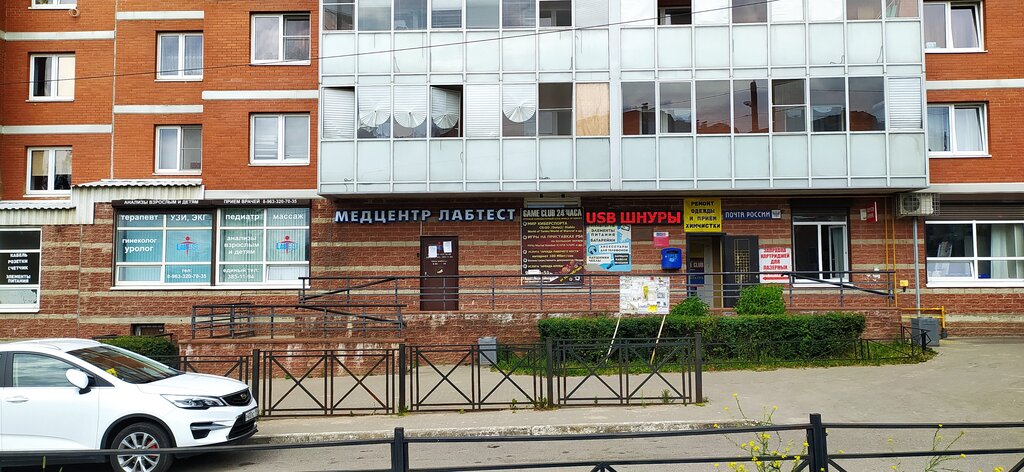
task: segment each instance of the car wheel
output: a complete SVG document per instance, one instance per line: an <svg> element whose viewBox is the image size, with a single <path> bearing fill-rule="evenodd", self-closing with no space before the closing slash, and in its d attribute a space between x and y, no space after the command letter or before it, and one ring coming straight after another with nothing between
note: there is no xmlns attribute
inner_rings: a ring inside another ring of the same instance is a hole
<svg viewBox="0 0 1024 472"><path fill-rule="evenodd" d="M128 450L135 449L151 449L171 447L171 443L167 434L160 428L150 423L134 423L123 429L115 436L111 444L111 448ZM169 454L158 455L154 454L126 454L111 456L110 463L114 470L120 472L164 472L169 469L173 460L173 455Z"/></svg>

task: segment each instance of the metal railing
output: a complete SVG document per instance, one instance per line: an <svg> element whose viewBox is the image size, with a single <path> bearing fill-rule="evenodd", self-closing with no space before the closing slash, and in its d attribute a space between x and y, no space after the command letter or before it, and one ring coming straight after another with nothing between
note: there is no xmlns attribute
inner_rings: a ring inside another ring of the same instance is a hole
<svg viewBox="0 0 1024 472"><path fill-rule="evenodd" d="M145 454L249 453L260 451L308 450L330 448L345 448L333 454L341 455L349 451L365 455L366 446L383 446L388 447L387 468L374 470L385 472L399 472L513 470L551 469L599 472L615 472L619 468L643 465L665 467L672 465L703 464L710 469L711 464L750 464L748 470L756 470L754 460L769 463L777 460L796 471L833 472L846 472L848 467L852 470L882 470L876 463L873 469L852 468L852 464L874 459L1012 456L1011 462L1024 455L1024 447L1015 441L1011 447L992 447L972 448L954 447L914 450L856 451L828 439L828 431L857 430L868 434L882 431L943 430L960 430L1003 431L1024 430L1024 422L962 423L824 423L820 414L810 414L808 423L792 424L762 424L738 427L652 432L511 436L438 437L432 436L409 436L403 428L395 428L392 437L376 439L327 441L283 444L263 444L150 449ZM783 434L796 436L806 440L801 454L775 455L767 451L753 455L749 453L715 456L696 454L681 448L670 456L659 458L641 454L639 458L590 458L575 460L563 458L565 448L584 441L602 441L620 445L607 447L621 453L626 450L636 451L636 440L651 441L661 439L697 438L704 442L719 437L732 438L747 434L761 436L779 437ZM529 455L516 456L531 458L521 462L486 465L479 463L479 457L462 454L452 455L442 468L436 465L447 461L430 454L429 448L416 456L411 454L410 445L444 444L457 445L464 451L474 444L501 447L503 454L515 452L515 446L529 443L554 444L545 455L538 454L535 447ZM0 458L0 466L4 459L47 458L51 459L65 457L83 460L123 454L123 450L106 449L94 451L28 451L6 452ZM1002 470L1008 472L1021 472L1024 468L1024 457Z"/></svg>
<svg viewBox="0 0 1024 472"><path fill-rule="evenodd" d="M236 303L197 305L193 306L191 318L191 334L193 339L203 338L288 337L341 337L374 335L381 336L399 336L406 325L402 313L403 305L382 303L329 303L269 304Z"/></svg>

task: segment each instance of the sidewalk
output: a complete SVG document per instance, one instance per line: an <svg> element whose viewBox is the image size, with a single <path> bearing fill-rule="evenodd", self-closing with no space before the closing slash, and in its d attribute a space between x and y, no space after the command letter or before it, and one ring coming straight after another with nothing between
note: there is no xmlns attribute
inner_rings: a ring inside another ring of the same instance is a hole
<svg viewBox="0 0 1024 472"><path fill-rule="evenodd" d="M741 371L704 373L704 391L710 402L705 405L659 405L624 407L574 407L545 411L523 408L513 411L413 413L403 416L306 417L260 419L260 433L251 441L259 443L273 443L389 437L395 427L404 427L408 436L538 435L543 434L673 430L733 425L742 420L732 395L736 393L746 414L753 419L761 418L762 408L778 407L773 421L777 423L805 423L809 413L821 413L825 422L937 422L1024 421L1024 339L1020 338L943 340L934 359L924 364L776 370L761 372Z"/></svg>

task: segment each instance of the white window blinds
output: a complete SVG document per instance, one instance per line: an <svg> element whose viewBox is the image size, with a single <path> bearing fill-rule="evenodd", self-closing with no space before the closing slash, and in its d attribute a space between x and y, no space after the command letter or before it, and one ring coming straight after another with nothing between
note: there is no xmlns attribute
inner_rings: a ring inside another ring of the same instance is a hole
<svg viewBox="0 0 1024 472"><path fill-rule="evenodd" d="M390 87L386 86L367 86L359 88L358 93L358 110L359 124L361 128L375 128L385 124L391 119L391 106Z"/></svg>
<svg viewBox="0 0 1024 472"><path fill-rule="evenodd" d="M534 115L537 109L536 94L536 84L508 84L503 86L502 105L502 111L505 117L511 121L517 123L523 123L529 121Z"/></svg>
<svg viewBox="0 0 1024 472"><path fill-rule="evenodd" d="M500 130L500 121L499 90L497 85L490 85L468 84L465 88L466 108L465 131L466 137L498 137Z"/></svg>
<svg viewBox="0 0 1024 472"><path fill-rule="evenodd" d="M433 87L430 89L431 111L431 118L434 125L443 130L447 130L453 128L459 123L461 111L461 94L458 90L454 90L443 88Z"/></svg>
<svg viewBox="0 0 1024 472"><path fill-rule="evenodd" d="M427 109L426 88L422 86L396 86L394 89L394 116L396 123L407 128L415 128L424 123L427 113Z"/></svg>
<svg viewBox="0 0 1024 472"><path fill-rule="evenodd" d="M888 89L889 125L891 129L922 129L922 92L921 79L917 77L907 77L905 78L889 78Z"/></svg>
<svg viewBox="0 0 1024 472"><path fill-rule="evenodd" d="M322 95L323 107L323 139L353 139L355 131L355 93L353 88L325 88Z"/></svg>

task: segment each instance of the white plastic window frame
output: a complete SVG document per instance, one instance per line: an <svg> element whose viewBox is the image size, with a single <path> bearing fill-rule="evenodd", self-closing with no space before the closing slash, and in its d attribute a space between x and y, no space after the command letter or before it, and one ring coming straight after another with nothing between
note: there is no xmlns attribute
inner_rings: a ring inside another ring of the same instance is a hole
<svg viewBox="0 0 1024 472"><path fill-rule="evenodd" d="M985 52L984 24L984 15L983 2L979 1L938 1L924 0L922 7L921 15L922 21L922 27L925 20L924 10L924 6L930 4L940 4L944 5L945 15L945 33L946 47L942 48L928 48L926 43L924 46L924 53L960 53ZM974 48L958 48L953 46L952 25L952 16L951 11L953 6L968 6L975 9L975 26L977 33L978 47Z"/></svg>
<svg viewBox="0 0 1024 472"><path fill-rule="evenodd" d="M962 220L960 221L926 221L925 226L950 225L971 225L972 234L972 256L962 257L934 257L926 255L925 268L928 286L936 284L952 286L979 285L1006 286L1004 285L1020 286L1024 285L1024 278L1010 279L979 278L979 263L985 261L991 262L998 261L1024 261L1024 257L984 257L978 256L978 225L1013 224L1024 224L1024 220ZM964 262L970 262L971 273L970 277L944 277L931 274L928 270L929 263L942 263L945 262L953 263Z"/></svg>
<svg viewBox="0 0 1024 472"><path fill-rule="evenodd" d="M198 129L200 132L200 167L202 163L201 125L169 125L167 126L157 126L155 132L154 173L159 174L174 174L201 175L201 169L184 169L182 160L184 152L183 146L184 142L184 129ZM176 165L175 169L162 169L160 166L161 159L160 132L167 129L176 130L176 154L175 159Z"/></svg>
<svg viewBox="0 0 1024 472"><path fill-rule="evenodd" d="M60 58L65 57L75 58L75 53L47 53L43 54L31 54L29 58L29 63L30 67L29 74L29 101L74 101L75 78L74 71L72 71L71 79L71 93L68 97L60 95ZM35 95L36 77L36 59L42 57L49 57L53 62L50 75L43 80L52 82L52 95ZM77 60L75 65L77 68Z"/></svg>
<svg viewBox="0 0 1024 472"><path fill-rule="evenodd" d="M164 33L158 34L157 41L157 80L164 81L201 81L203 78L203 64L198 70L198 74L188 74L185 65L185 37L199 37L202 42L201 57L200 56L201 63L204 59L205 40L202 32L189 32L187 33ZM168 74L162 73L160 66L162 63L162 55L163 51L161 45L162 40L167 37L177 37L178 41L178 57L176 69Z"/></svg>
<svg viewBox="0 0 1024 472"><path fill-rule="evenodd" d="M307 242L311 236L311 221L307 221L306 225L278 226L269 225L267 221L268 209L275 208L287 209L296 207L265 207L259 208L263 213L263 223L259 226L234 226L226 224L221 224L223 220L223 212L227 210L238 209L237 207L218 208L215 214L215 241L217 246L214 251L213 272L214 285L224 287L247 286L269 288L290 288L302 286L302 280L298 278L295 282L277 281L267 281L271 266L296 266L305 265L308 277L310 266L310 255L308 251L304 263L293 261L269 261L266 256L267 232L273 230L307 230ZM260 261L223 261L223 233L227 230L262 230L263 244L261 257ZM234 283L221 281L221 269L222 265L261 265L263 282L244 282Z"/></svg>
<svg viewBox="0 0 1024 472"><path fill-rule="evenodd" d="M928 152L928 158L966 158L991 157L989 150L987 106L983 103L928 103L927 108L934 108L944 107L948 109L947 115L948 125L950 132L950 151ZM982 151L960 151L956 149L957 143L956 138L957 132L956 128L955 111L958 108L974 108L979 109L980 127L981 127ZM925 119L926 127L928 117L926 112Z"/></svg>
<svg viewBox="0 0 1024 472"><path fill-rule="evenodd" d="M249 164L252 166L296 166L309 165L311 148L310 143L307 142L306 151L306 155L304 159L285 159L286 137L285 121L289 117L301 117L306 119L307 131L305 139L310 140L310 113L252 113L250 117ZM278 142L277 159L272 161L270 160L255 160L255 119L258 117L276 117L278 122L277 130Z"/></svg>
<svg viewBox="0 0 1024 472"><path fill-rule="evenodd" d="M77 8L77 0L52 0L52 3L41 3L40 0L32 0L30 7L30 9L73 9Z"/></svg>
<svg viewBox="0 0 1024 472"><path fill-rule="evenodd" d="M303 17L310 22L310 31L309 35L305 36L310 42L309 50L307 52L307 56L311 56L313 26L311 22L311 15L307 13L283 13L279 14L252 14L250 20L251 35L250 36L250 65L307 65L311 64L310 59L300 60L289 60L285 58L285 37L298 37L285 35L285 19L289 17ZM278 22L278 51L275 59L256 59L256 34L257 36L256 21L257 18L277 18Z"/></svg>
<svg viewBox="0 0 1024 472"><path fill-rule="evenodd" d="M72 151L72 147L68 146L56 146L54 147L31 147L27 149L26 158L26 195L31 196L65 196L70 195L71 189L61 190L53 190L56 176L56 151ZM37 151L44 151L47 155L47 168L48 188L45 190L35 190L31 188L32 170L32 153ZM73 164L72 166L72 176L73 174Z"/></svg>
<svg viewBox="0 0 1024 472"><path fill-rule="evenodd" d="M833 270L830 272L847 272L851 271L849 222L847 218L847 221L825 221L827 220L793 222L794 230L796 226L811 226L816 227L818 242L818 252L817 256L818 266L818 274L821 275L829 271L822 267L822 257L829 248L823 248L821 243L823 228L828 227L834 227L838 226L843 228L843 251L846 267L845 271L837 271ZM823 277L822 281L831 282L848 282L849 277L845 276L824 279ZM818 282L813 280L799 279L794 280L798 284L822 285ZM794 254L797 251L795 236L792 242ZM831 286L827 284L823 286Z"/></svg>
<svg viewBox="0 0 1024 472"><path fill-rule="evenodd" d="M38 280L39 284L13 285L6 285L0 286L0 290L36 290L36 298L34 304L0 304L0 313L5 312L15 312L38 311L40 307L42 276L42 248L43 242L42 233L40 228L29 228L7 227L5 228L0 228L0 232L15 231L34 231L40 234L39 239L40 243L38 248L32 249L13 249L0 247L0 253L33 253L40 254L40 262Z"/></svg>

